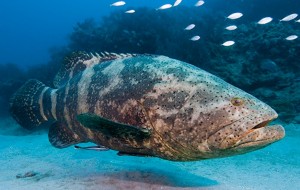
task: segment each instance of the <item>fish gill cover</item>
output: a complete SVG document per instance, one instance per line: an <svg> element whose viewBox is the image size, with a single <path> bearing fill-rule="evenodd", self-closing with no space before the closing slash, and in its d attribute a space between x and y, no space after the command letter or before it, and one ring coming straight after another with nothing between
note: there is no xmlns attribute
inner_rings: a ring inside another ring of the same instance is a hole
<svg viewBox="0 0 300 190"><path fill-rule="evenodd" d="M106 51L120 53L138 53L161 54L193 64L223 78L226 81L252 94L270 105L279 112L280 119L287 122L299 122L300 102L299 90L300 84L300 66L297 56L300 52L300 46L298 40L290 41L285 38L291 35L299 35L300 23L292 21L288 22L278 22L290 8L287 1L278 11L279 1L272 1L274 6L270 6L267 14L263 7L270 5L266 2L256 1L249 2L249 8L242 7L243 13L242 17L235 20L224 19L236 10L240 10L239 2L223 3L214 1L209 8L204 8L210 2L206 2L199 7L189 6L164 7L156 9L147 7L134 7L128 0L126 8L106 6L116 10L99 21L91 18L77 24L70 35L69 44L65 47L55 49L51 53L51 60L45 65L33 66L26 71L21 70L15 64L8 64L1 66L0 71L1 75L0 82L1 91L0 96L0 102L4 108L8 108L8 100L12 93L29 78L37 78L47 85L51 86L53 79L65 56L75 51L98 52ZM261 25L256 22L265 16L271 16L275 19L271 22ZM226 30L225 28L233 24L238 27L234 30ZM1 115L5 115L8 109L1 109ZM229 47L223 47L222 43L228 44ZM6 75L14 70L13 75ZM193 23L195 27L188 26ZM291 0L290 3L298 4ZM234 45L229 41L234 40ZM129 10L135 10L125 14Z"/></svg>

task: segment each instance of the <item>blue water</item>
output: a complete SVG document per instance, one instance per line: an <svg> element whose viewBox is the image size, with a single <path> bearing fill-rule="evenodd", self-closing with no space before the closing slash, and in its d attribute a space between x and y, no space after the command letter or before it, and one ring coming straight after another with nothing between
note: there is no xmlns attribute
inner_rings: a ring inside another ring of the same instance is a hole
<svg viewBox="0 0 300 190"><path fill-rule="evenodd" d="M207 0L201 7L193 7L197 0L185 0L177 7L166 10L154 11L162 5L169 3L173 4L176 0L127 0L125 6L117 7L110 7L114 0L54 0L50 1L18 0L1 0L0 5L0 139L0 166L0 182L8 189L96 189L101 186L105 189L279 189L300 189L300 151L299 146L300 132L300 65L299 61L300 47L300 39L289 41L284 38L293 35L300 36L300 22L294 22L300 18L287 22L278 21L291 13L300 13L300 3L296 0L271 0L267 1L255 0ZM119 157L112 151L103 153L73 150L72 148L56 149L48 142L47 129L30 132L23 129L11 119L9 112L9 98L28 78L37 78L51 87L53 78L63 60L65 55L78 50L95 52L102 51L161 54L194 64L222 78L226 81L252 94L268 104L279 113L279 117L275 122L283 125L286 130L286 137L281 141L261 150L235 157L187 163L175 163L155 158ZM33 171L39 174L33 178L17 179L16 174L23 174L29 171ZM244 16L236 20L230 20L225 17L234 12L242 12ZM272 17L274 21L265 25L258 25L257 21L266 16ZM234 40L235 44L231 47L220 46L226 40ZM196 28L190 31L184 31L185 26L195 22ZM234 31L225 31L225 27L233 24L239 27ZM200 35L200 40L194 42L189 39L196 35ZM130 15L123 12L130 9L135 9L136 13Z"/></svg>
<svg viewBox="0 0 300 190"><path fill-rule="evenodd" d="M0 16L2 18L0 24L0 33L2 34L0 37L1 44L0 45L0 57L1 63L15 63L24 68L28 67L28 65L48 63L49 59L49 49L65 45L68 41L68 35L77 22L81 22L88 18L93 18L99 20L104 16L108 14L113 10L123 9L123 7L112 9L108 6L115 1L107 0L103 1L99 0L90 0L87 2L79 0L70 0L39 1L31 0L27 1L17 0L14 1L5 0L1 1ZM138 0L131 0L132 7L148 6L153 8L161 5L159 0L152 1L150 0L146 0L142 2Z"/></svg>

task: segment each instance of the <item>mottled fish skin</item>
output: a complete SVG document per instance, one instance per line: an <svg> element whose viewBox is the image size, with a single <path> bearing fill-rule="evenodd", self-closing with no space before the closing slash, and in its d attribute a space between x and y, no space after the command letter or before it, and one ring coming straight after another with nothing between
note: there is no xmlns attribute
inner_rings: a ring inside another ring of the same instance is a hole
<svg viewBox="0 0 300 190"><path fill-rule="evenodd" d="M267 105L254 97L207 72L189 64L163 56L143 55L128 56L124 58L109 60L98 64L100 56L93 56L86 62L86 68L81 72L72 72L72 77L56 90L45 86L40 96L41 107L40 114L47 120L56 120L65 122L68 128L72 130L78 138L85 142L92 142L121 152L134 153L160 157L164 159L178 161L189 161L228 156L245 153L265 146L280 139L285 135L282 126L275 126L272 130L267 127L252 129L262 122L272 120L277 117L277 113ZM85 127L78 122L77 116L83 113L91 113L116 122L149 129L151 133L150 138L139 140L132 138L121 139L106 136L99 132Z"/></svg>

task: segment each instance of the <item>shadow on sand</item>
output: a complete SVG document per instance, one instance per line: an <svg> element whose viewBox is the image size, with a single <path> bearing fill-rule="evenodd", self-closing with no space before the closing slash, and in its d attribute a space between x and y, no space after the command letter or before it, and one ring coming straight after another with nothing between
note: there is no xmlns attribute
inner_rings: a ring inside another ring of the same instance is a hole
<svg viewBox="0 0 300 190"><path fill-rule="evenodd" d="M218 182L214 180L192 174L180 169L168 171L161 169L134 169L136 170L118 171L104 173L102 177L108 186L107 181L110 185L115 186L115 185L128 186L128 185L134 187L135 185L139 185L139 187L149 188L160 187L171 187L176 188L203 189L218 185Z"/></svg>

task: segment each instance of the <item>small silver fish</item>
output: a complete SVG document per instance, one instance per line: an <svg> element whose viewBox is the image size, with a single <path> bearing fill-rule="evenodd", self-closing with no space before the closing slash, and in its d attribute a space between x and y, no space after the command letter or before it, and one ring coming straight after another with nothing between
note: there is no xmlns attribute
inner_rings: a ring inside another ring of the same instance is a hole
<svg viewBox="0 0 300 190"><path fill-rule="evenodd" d="M263 25L269 23L274 19L270 17L266 17L264 18L263 18L257 22L258 24Z"/></svg>
<svg viewBox="0 0 300 190"><path fill-rule="evenodd" d="M135 13L135 10L127 10L129 11L125 11L125 13L131 14Z"/></svg>
<svg viewBox="0 0 300 190"><path fill-rule="evenodd" d="M189 40L194 41L198 41L200 38L201 37L197 35L193 37Z"/></svg>
<svg viewBox="0 0 300 190"><path fill-rule="evenodd" d="M286 36L286 40L291 41L297 39L299 37L296 35L291 35L287 37Z"/></svg>
<svg viewBox="0 0 300 190"><path fill-rule="evenodd" d="M242 13L238 12L237 13L233 13L228 16L227 18L233 20L241 18L243 15Z"/></svg>
<svg viewBox="0 0 300 190"><path fill-rule="evenodd" d="M281 21L290 21L294 19L299 15L295 13L294 13L292 14L291 14L287 16L280 20Z"/></svg>
<svg viewBox="0 0 300 190"><path fill-rule="evenodd" d="M230 46L231 46L235 44L235 42L233 41L227 41L222 44L220 45L227 46L225 47Z"/></svg>
<svg viewBox="0 0 300 190"><path fill-rule="evenodd" d="M104 146L99 145L93 146L83 147L76 145L73 147L76 149L88 150L101 151L105 151L110 149Z"/></svg>
<svg viewBox="0 0 300 190"><path fill-rule="evenodd" d="M205 3L203 0L199 0L194 6L198 7L201 6Z"/></svg>
<svg viewBox="0 0 300 190"><path fill-rule="evenodd" d="M163 10L171 8L173 6L170 4L166 4L164 5L163 5L160 7L155 10Z"/></svg>
<svg viewBox="0 0 300 190"><path fill-rule="evenodd" d="M119 1L117 2L116 2L110 5L111 6L122 6L126 4L124 1Z"/></svg>
<svg viewBox="0 0 300 190"><path fill-rule="evenodd" d="M231 26L227 26L225 29L230 31L238 29L237 28L237 26L235 25L229 25Z"/></svg>
<svg viewBox="0 0 300 190"><path fill-rule="evenodd" d="M191 29L195 28L196 25L195 24L191 24L187 26L184 30L193 30Z"/></svg>
<svg viewBox="0 0 300 190"><path fill-rule="evenodd" d="M173 6L174 6L174 7L179 5L182 1L183 0L176 0Z"/></svg>

